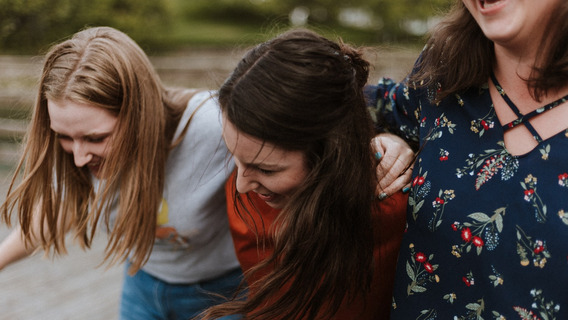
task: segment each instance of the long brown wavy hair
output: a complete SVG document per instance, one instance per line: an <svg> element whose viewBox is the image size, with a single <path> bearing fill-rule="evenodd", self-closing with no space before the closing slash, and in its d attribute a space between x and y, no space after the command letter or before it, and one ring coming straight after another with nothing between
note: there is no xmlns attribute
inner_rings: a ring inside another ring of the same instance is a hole
<svg viewBox="0 0 568 320"><path fill-rule="evenodd" d="M219 90L219 100L223 114L239 131L287 150L303 151L306 156L309 174L279 214L271 231L274 248L272 255L246 273L249 280L257 271L264 276L250 285L247 299L237 299L212 308L205 313L206 320L229 314L243 314L248 319L319 319L332 317L342 303L364 293L369 288L372 275L373 234L371 217L376 181L374 170L375 164L371 156L370 143L373 133L362 90L367 80L369 66L359 51L341 42L336 43L308 30L291 30L250 50ZM239 212L241 216L262 214L262 212ZM238 201L246 201L245 195L236 194Z"/></svg>
<svg viewBox="0 0 568 320"><path fill-rule="evenodd" d="M477 87L487 82L494 67L494 46L492 41L485 37L482 31L461 0L456 0L450 11L430 34L416 71L412 76L410 80L416 84L420 84L430 87L436 92L435 101L437 102L449 95L473 87ZM563 87L568 82L568 2L562 1L552 17L547 18L545 35L540 44L541 49L533 70L527 81L529 87L535 99L539 99L550 90L554 90Z"/></svg>
<svg viewBox="0 0 568 320"><path fill-rule="evenodd" d="M156 216L161 202L165 176L165 164L175 130L187 103L195 91L178 89L165 89L145 53L129 36L115 29L107 27L96 27L78 32L71 38L53 46L46 55L32 117L24 142L24 150L11 183L6 200L0 209L4 220L10 225L13 211L17 211L22 232L27 245L40 245L47 253L60 254L65 253L65 231L73 230L82 247L89 247L101 220L109 228L110 205L117 196L119 203L118 214L111 230L105 260L122 261L130 254L132 263L131 272L138 270L148 258L155 238ZM75 167L72 154L64 152L50 126L47 101L52 99L72 101L106 109L116 115L117 123L110 142L110 150L102 167L103 182L98 190L94 190L88 169ZM21 177L20 185L15 183Z"/></svg>

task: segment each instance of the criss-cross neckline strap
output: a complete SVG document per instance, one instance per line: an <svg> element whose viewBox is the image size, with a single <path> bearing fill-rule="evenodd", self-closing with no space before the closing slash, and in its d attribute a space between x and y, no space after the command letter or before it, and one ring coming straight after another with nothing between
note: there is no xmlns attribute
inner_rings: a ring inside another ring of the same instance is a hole
<svg viewBox="0 0 568 320"><path fill-rule="evenodd" d="M494 74L491 72L491 79L496 88L501 96L510 108L516 115L518 118L502 126L503 130L506 131L519 125L524 124L525 126L531 133L535 139L539 143L543 141L538 133L529 121L529 120L535 116L553 108L567 101L568 99L568 95L558 99L526 114L522 114L519 110L517 106L512 102L498 82Z"/></svg>

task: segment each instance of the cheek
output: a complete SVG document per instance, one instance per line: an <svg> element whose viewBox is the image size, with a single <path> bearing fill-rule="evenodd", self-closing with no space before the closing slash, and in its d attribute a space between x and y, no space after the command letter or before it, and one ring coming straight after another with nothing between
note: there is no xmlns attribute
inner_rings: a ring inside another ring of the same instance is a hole
<svg viewBox="0 0 568 320"><path fill-rule="evenodd" d="M310 171L306 165L306 161L303 156L291 170L287 172L286 177L288 177L281 182L282 189L286 188L285 194L290 194L294 192L304 184L307 177Z"/></svg>
<svg viewBox="0 0 568 320"><path fill-rule="evenodd" d="M111 143L107 142L102 145L101 144L100 151L99 150L98 154L103 157L107 155L110 151L111 147Z"/></svg>
<svg viewBox="0 0 568 320"><path fill-rule="evenodd" d="M112 149L112 140L108 139L101 143L92 143L88 145L89 149L90 152L94 155L103 158L107 157L105 156L110 153Z"/></svg>
<svg viewBox="0 0 568 320"><path fill-rule="evenodd" d="M291 195L293 193L303 184L305 180L307 175L307 171L296 171L290 178L285 180L286 181L280 181L275 185L279 186L282 191L281 194Z"/></svg>
<svg viewBox="0 0 568 320"><path fill-rule="evenodd" d="M474 13L473 11L476 5L478 0L462 0L462 2L468 11L473 15Z"/></svg>

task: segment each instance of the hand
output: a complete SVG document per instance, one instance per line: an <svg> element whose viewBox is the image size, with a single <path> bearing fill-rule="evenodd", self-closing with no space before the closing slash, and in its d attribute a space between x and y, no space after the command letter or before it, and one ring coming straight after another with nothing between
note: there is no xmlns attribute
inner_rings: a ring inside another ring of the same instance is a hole
<svg viewBox="0 0 568 320"><path fill-rule="evenodd" d="M394 193L401 190L406 193L409 190L412 173L412 166L414 165L415 155L413 151L403 139L393 134L387 133L383 133L376 136L372 139L372 150L374 148L375 156L379 161L376 171L378 182L376 193L381 200Z"/></svg>

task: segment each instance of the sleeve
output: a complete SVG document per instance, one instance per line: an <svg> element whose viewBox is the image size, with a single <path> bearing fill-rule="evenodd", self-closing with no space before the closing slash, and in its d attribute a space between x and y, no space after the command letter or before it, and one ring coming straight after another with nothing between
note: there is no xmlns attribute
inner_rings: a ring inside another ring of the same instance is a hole
<svg viewBox="0 0 568 320"><path fill-rule="evenodd" d="M367 296L367 303L374 305L375 310L375 316L381 319L388 319L388 315L392 304L392 293L394 289L394 282L398 255L406 225L406 212L408 200L408 193L397 192L391 196L381 201L376 200L376 206L372 214L373 224L375 232L374 237L375 244L374 251L374 275L371 289L373 294Z"/></svg>
<svg viewBox="0 0 568 320"><path fill-rule="evenodd" d="M375 128L378 133L385 132L391 132L403 138L413 145L419 143L419 129L421 121L421 109L422 103L421 99L424 95L422 90L410 87L407 80L400 83L395 82L389 78L383 78L375 85L369 85L365 87L365 94L367 101L368 110L375 125Z"/></svg>

